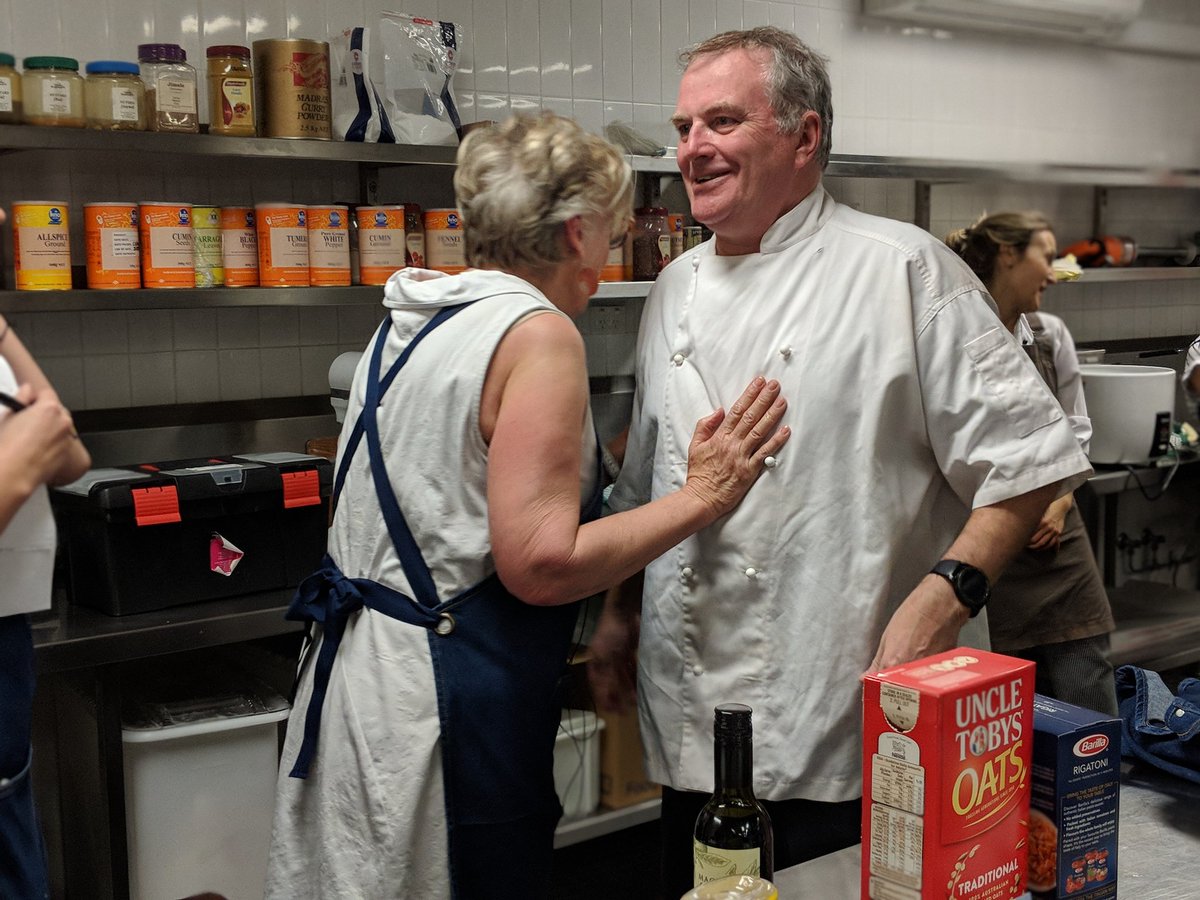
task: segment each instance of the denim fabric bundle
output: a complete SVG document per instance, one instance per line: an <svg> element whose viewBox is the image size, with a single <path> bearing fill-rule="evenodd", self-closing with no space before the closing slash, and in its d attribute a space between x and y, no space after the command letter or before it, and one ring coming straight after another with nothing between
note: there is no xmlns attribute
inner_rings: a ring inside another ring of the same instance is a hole
<svg viewBox="0 0 1200 900"><path fill-rule="evenodd" d="M1122 755L1135 757L1180 777L1200 784L1200 679L1188 678L1181 681L1177 695L1168 688L1157 673L1126 664L1115 670L1115 677L1123 734Z"/></svg>

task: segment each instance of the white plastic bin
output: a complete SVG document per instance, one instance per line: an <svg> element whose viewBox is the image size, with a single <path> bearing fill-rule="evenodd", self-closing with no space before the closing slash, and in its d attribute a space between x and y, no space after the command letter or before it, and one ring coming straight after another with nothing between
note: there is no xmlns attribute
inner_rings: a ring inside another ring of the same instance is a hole
<svg viewBox="0 0 1200 900"><path fill-rule="evenodd" d="M556 791L564 810L564 819L578 818L592 813L598 805L600 781L599 764L599 734L605 723L589 710L563 709L554 755L554 776Z"/></svg>
<svg viewBox="0 0 1200 900"><path fill-rule="evenodd" d="M190 692L185 680L168 675L147 684L145 697L127 697L122 727L130 891L131 900L161 900L212 891L233 899L263 897L273 814L277 765L277 723L288 717L289 703L248 673L223 667L220 671L192 672L194 683Z"/></svg>

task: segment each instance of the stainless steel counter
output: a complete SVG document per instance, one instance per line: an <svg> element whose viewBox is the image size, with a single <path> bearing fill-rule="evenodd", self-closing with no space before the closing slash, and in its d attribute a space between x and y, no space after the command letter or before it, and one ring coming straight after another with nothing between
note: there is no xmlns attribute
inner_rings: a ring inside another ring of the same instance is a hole
<svg viewBox="0 0 1200 900"><path fill-rule="evenodd" d="M1132 900L1192 900L1200 895L1200 785L1167 774L1147 765L1125 763L1122 767L1120 802L1120 829L1117 867L1119 895ZM818 897L822 900L859 900L861 847L855 846L775 873L781 899Z"/></svg>

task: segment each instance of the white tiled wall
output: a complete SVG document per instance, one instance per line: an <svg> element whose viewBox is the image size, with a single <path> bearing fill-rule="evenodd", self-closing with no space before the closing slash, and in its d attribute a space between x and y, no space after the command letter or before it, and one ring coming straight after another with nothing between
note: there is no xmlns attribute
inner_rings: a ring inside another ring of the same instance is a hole
<svg viewBox="0 0 1200 900"><path fill-rule="evenodd" d="M404 6L406 12L459 22L466 33L454 86L466 122L543 106L575 117L592 130L621 119L663 144L672 140L667 122L679 82L678 50L721 29L770 24L792 29L831 58L835 104L834 149L838 153L1192 168L1200 150L1200 61L998 36L932 36L862 19L859 0L425 0ZM363 344L378 314L375 309L303 309L27 314L14 317L71 404L84 408L324 393L327 364L338 351ZM17 55L64 54L81 59L132 59L141 41L179 41L193 62L202 62L205 46L271 37L325 37L349 25L373 23L384 0L111 0L82 9L76 0L0 0L0 49ZM349 167L261 162L195 166L187 171L147 169L141 161L102 154L81 163L60 153L8 155L0 164L0 204L35 195L67 200L74 210L88 200L166 198L218 204L274 199L333 200L357 196L357 175ZM1066 315L1080 340L1199 329L1198 299L1190 281L1148 285L1068 286L1052 292L1050 306ZM1035 206L1058 222L1060 244L1085 236L1090 228L1090 195L1086 190L1006 185L938 186L933 197L933 229L937 234L1000 206ZM1171 245L1200 228L1195 192L1114 192L1109 222L1146 243ZM913 209L911 184L842 180L832 185L839 196L870 212L909 219ZM627 372L637 304L630 304L629 335L588 335L594 374ZM448 187L391 175L392 199L446 203ZM1194 25L1191 0L1154 0L1146 6L1157 18Z"/></svg>

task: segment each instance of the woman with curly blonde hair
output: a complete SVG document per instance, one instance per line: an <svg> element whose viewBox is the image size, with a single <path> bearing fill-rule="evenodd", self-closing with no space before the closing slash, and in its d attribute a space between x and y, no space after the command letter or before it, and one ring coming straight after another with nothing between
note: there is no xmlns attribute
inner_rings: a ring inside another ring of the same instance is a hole
<svg viewBox="0 0 1200 900"><path fill-rule="evenodd" d="M518 118L469 134L460 147L455 184L470 269L454 276L410 268L394 273L383 292L387 314L355 375L340 443L328 554L321 569L301 585L289 615L317 626L304 659L283 753L267 893L271 898L407 898L546 897L554 834L561 810L553 785L553 751L560 713L557 685L566 666L579 601L618 582L734 507L788 437L778 383L757 377L725 413L720 409L698 422L676 492L638 509L599 519L599 455L591 417L583 341L572 320L585 311L611 246L624 238L631 214L632 174L619 151L569 120L549 114Z"/></svg>

